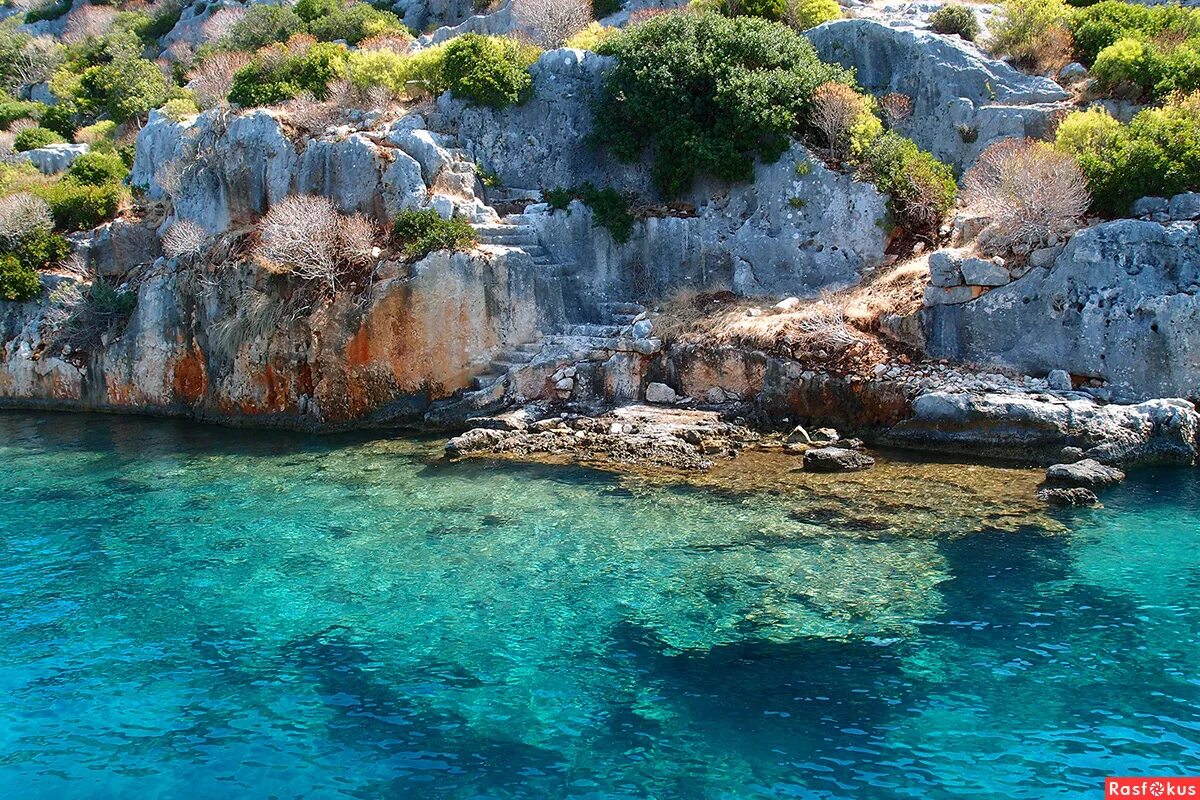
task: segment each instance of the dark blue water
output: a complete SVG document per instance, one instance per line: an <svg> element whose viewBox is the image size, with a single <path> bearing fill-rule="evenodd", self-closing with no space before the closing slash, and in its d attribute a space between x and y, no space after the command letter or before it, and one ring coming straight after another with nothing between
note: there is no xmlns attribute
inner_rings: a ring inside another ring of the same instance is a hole
<svg viewBox="0 0 1200 800"><path fill-rule="evenodd" d="M895 503L890 524L856 524L810 510L824 502L810 491L715 491L633 481L585 470L440 462L436 443L258 434L165 422L73 416L5 414L0 426L0 796L18 798L1039 798L1096 798L1105 774L1200 774L1200 482L1191 471L1148 471L1105 496L1106 508L998 528ZM982 502L978 490L926 482L958 509Z"/></svg>

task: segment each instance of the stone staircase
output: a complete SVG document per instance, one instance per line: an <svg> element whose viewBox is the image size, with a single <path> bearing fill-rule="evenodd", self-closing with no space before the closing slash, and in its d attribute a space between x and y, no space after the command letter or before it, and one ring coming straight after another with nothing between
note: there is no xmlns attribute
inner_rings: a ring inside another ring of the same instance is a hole
<svg viewBox="0 0 1200 800"><path fill-rule="evenodd" d="M497 223L475 224L473 226L479 237L480 244L488 247L517 249L526 253L544 274L558 276L570 275L573 271L569 265L556 260L545 247L541 245L535 228L526 214L512 214L504 217Z"/></svg>

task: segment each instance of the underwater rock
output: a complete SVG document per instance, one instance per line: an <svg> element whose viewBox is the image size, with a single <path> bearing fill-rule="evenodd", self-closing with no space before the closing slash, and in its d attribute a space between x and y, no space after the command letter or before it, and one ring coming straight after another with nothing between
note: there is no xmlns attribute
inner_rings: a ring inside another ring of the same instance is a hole
<svg viewBox="0 0 1200 800"><path fill-rule="evenodd" d="M875 462L873 458L857 451L845 448L832 446L812 449L805 452L803 457L804 469L821 472L838 472L864 470L874 466Z"/></svg>
<svg viewBox="0 0 1200 800"><path fill-rule="evenodd" d="M1094 506L1099 504L1099 499L1095 493L1088 489L1080 487L1064 488L1045 488L1038 490L1037 497L1051 505L1060 506Z"/></svg>

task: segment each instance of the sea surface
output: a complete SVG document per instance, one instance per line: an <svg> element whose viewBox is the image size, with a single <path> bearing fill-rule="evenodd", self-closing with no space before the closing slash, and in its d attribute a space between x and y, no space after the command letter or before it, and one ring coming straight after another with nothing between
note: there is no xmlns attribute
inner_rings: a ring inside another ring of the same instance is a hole
<svg viewBox="0 0 1200 800"><path fill-rule="evenodd" d="M1031 471L938 464L897 457L872 473L811 483L775 463L750 480L697 486L573 467L443 461L438 440L252 432L167 421L79 415L0 413L0 798L714 798L1100 798L1103 776L1200 774L1200 480L1192 470L1145 470L1104 496L1105 508L1048 515L1014 506L1036 482Z"/></svg>

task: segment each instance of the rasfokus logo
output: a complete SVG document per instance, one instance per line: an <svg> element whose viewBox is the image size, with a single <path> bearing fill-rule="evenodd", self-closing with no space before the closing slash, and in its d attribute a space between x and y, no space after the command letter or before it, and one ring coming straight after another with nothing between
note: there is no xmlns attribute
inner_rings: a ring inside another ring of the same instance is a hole
<svg viewBox="0 0 1200 800"><path fill-rule="evenodd" d="M1105 800L1111 800L1115 798L1196 798L1200 800L1200 777L1110 777L1105 779Z"/></svg>

